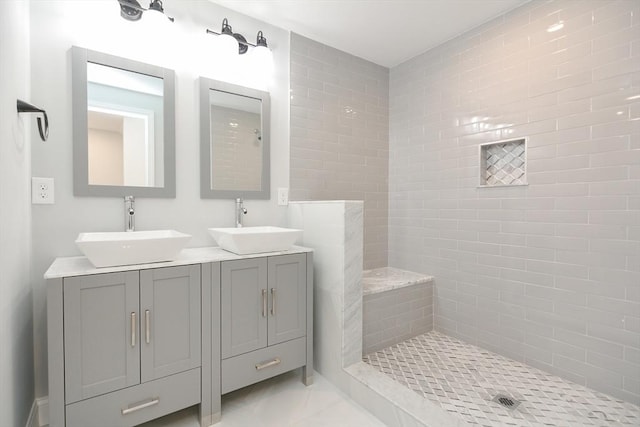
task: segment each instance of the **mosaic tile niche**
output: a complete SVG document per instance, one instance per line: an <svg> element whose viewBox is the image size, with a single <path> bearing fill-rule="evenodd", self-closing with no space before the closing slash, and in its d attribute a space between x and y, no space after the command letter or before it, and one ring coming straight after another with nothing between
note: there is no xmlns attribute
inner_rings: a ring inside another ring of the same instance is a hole
<svg viewBox="0 0 640 427"><path fill-rule="evenodd" d="M480 145L480 187L501 186L526 185L526 138L489 143Z"/></svg>

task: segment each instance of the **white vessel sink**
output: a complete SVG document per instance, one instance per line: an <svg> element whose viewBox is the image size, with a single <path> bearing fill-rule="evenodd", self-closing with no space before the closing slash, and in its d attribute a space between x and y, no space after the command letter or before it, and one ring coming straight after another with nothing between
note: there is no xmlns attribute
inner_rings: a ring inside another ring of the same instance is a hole
<svg viewBox="0 0 640 427"><path fill-rule="evenodd" d="M260 226L258 227L224 228L208 228L209 232L221 248L234 253L243 255L248 254L283 251L290 249L297 239L302 236L302 230L284 228L268 226Z"/></svg>
<svg viewBox="0 0 640 427"><path fill-rule="evenodd" d="M102 232L80 233L76 241L78 246L95 267L104 267L172 261L186 245L192 236L173 230L155 230L151 231L115 232Z"/></svg>

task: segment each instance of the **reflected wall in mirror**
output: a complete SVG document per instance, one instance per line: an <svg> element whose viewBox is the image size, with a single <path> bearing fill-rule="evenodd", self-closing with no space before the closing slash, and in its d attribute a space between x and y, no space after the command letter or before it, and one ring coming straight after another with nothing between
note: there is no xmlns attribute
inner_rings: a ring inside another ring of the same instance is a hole
<svg viewBox="0 0 640 427"><path fill-rule="evenodd" d="M241 189L258 192L261 188L262 162L262 149L261 100L249 97L245 97L210 89L210 114L211 156L210 161L212 166L210 188L214 190L230 190Z"/></svg>
<svg viewBox="0 0 640 427"><path fill-rule="evenodd" d="M74 195L79 196L119 196L130 195L148 197L175 197L175 161L174 72L166 69L80 48L74 47L72 51L73 82L74 148Z"/></svg>
<svg viewBox="0 0 640 427"><path fill-rule="evenodd" d="M206 198L241 198L270 199L269 138L269 129L270 105L268 93L212 80L201 77L201 114L201 197Z"/></svg>

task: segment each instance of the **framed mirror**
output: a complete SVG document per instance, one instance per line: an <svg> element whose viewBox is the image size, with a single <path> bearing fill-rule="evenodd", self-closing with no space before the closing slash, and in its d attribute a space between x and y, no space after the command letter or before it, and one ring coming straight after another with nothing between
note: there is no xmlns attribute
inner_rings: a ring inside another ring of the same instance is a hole
<svg viewBox="0 0 640 427"><path fill-rule="evenodd" d="M144 197L175 197L175 78L173 71L164 68L77 47L71 49L72 63L73 157L74 196L122 197L129 195Z"/></svg>
<svg viewBox="0 0 640 427"><path fill-rule="evenodd" d="M200 78L201 182L201 198L217 198L270 199L270 194L270 102L269 93L205 78Z"/></svg>

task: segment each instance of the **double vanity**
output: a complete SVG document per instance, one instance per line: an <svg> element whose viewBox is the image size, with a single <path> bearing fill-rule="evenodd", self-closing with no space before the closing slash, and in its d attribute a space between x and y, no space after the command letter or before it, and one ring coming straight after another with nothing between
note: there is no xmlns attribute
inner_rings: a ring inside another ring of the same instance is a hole
<svg viewBox="0 0 640 427"><path fill-rule="evenodd" d="M221 418L221 395L302 366L303 383L312 383L312 311L313 301L312 278L312 250L293 246L284 251L238 255L218 247L184 249L170 262L110 266L98 268L86 257L57 258L45 274L47 281L50 426L133 426L196 404L200 404L200 422L203 427L216 422ZM256 241L249 236L252 232L269 235L282 229L257 227L234 232L228 228L228 234L242 234L246 241L235 242L242 250ZM114 236L141 233L143 238L131 237L129 242L149 238L149 232L114 233L110 238L92 235L79 236L84 239L114 244ZM119 241L120 246L126 250L127 245Z"/></svg>
<svg viewBox="0 0 640 427"><path fill-rule="evenodd" d="M236 228L209 230L219 247L184 249L191 236L172 230L134 231L134 198L176 198L176 77L173 70L75 46L70 49L72 84L71 98L73 122L73 196L125 198L125 232L80 233L76 242L86 257L57 258L45 274L47 285L49 416L51 427L133 426L199 403L201 426L207 426L221 419L221 395L301 366L305 384L312 382L312 251L292 245L298 236L289 230L272 227L240 228L245 210L242 198L270 200L270 98L267 92L202 77L198 78L200 147L200 199L236 199Z"/></svg>

